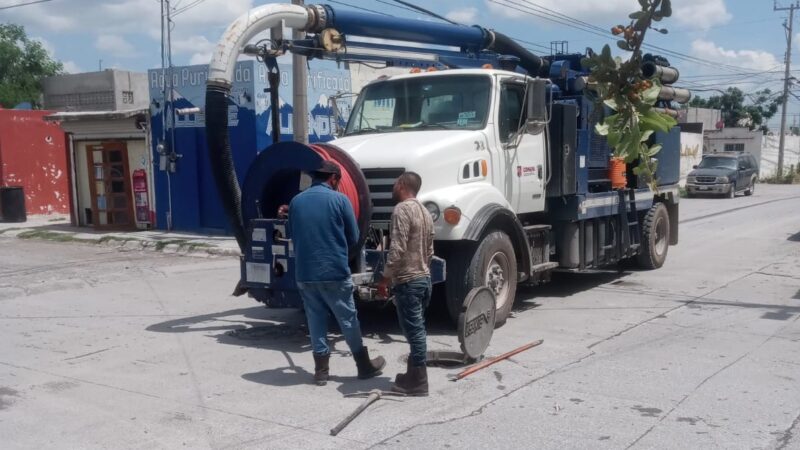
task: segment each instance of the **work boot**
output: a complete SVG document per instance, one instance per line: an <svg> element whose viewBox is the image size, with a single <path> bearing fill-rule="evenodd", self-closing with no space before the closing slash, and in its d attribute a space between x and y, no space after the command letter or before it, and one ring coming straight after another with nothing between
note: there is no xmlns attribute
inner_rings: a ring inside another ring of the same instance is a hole
<svg viewBox="0 0 800 450"><path fill-rule="evenodd" d="M330 354L323 355L313 354L315 364L314 381L318 386L323 386L327 383L329 376L329 364Z"/></svg>
<svg viewBox="0 0 800 450"><path fill-rule="evenodd" d="M384 358L380 356L374 359L370 359L367 347L363 347L361 352L352 354L357 366L359 379L367 379L381 374L382 370L386 363Z"/></svg>
<svg viewBox="0 0 800 450"><path fill-rule="evenodd" d="M428 396L429 390L427 375L427 366L413 366L409 360L407 367L407 372L396 375L395 383L392 387L391 391L405 394L409 396Z"/></svg>

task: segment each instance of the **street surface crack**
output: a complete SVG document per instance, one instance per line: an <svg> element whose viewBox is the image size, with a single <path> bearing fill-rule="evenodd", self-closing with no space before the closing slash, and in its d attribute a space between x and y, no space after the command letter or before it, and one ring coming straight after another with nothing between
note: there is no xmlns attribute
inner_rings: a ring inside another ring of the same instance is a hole
<svg viewBox="0 0 800 450"><path fill-rule="evenodd" d="M792 200L800 198L800 196L794 196L790 197L785 197L747 205L734 208L705 215L691 218L679 221L679 224L682 224L705 219L734 212L741 210L748 209L754 207L788 200Z"/></svg>
<svg viewBox="0 0 800 450"><path fill-rule="evenodd" d="M782 450L787 448L794 435L795 428L797 428L800 424L800 413L795 418L791 425L786 429L781 437L778 441L776 445L776 450Z"/></svg>

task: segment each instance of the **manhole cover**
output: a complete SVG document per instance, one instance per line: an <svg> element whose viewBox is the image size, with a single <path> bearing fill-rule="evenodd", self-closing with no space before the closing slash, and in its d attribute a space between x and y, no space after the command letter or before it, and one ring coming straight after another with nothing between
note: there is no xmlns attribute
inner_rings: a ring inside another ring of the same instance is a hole
<svg viewBox="0 0 800 450"><path fill-rule="evenodd" d="M490 343L495 325L496 301L494 293L488 287L479 287L470 291L463 304L458 323L458 337L461 344L461 348L467 358L474 360L480 359Z"/></svg>

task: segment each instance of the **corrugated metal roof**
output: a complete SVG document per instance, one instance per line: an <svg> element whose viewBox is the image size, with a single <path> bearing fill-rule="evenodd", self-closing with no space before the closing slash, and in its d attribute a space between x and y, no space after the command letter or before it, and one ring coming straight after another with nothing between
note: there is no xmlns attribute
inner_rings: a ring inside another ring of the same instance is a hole
<svg viewBox="0 0 800 450"><path fill-rule="evenodd" d="M45 117L45 120L52 121L69 121L92 120L101 120L105 119L110 120L132 118L139 114L143 114L148 112L148 108L141 108L139 109L109 111L97 111L63 112L58 112Z"/></svg>

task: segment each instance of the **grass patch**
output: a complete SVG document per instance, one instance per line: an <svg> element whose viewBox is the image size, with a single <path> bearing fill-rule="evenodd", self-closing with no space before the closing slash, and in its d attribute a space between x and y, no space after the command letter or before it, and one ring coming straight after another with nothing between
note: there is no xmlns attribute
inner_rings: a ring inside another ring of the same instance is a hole
<svg viewBox="0 0 800 450"><path fill-rule="evenodd" d="M183 239L173 239L171 240L161 240L156 242L155 247L156 250L159 251L163 250L167 245L175 244L181 247L189 242Z"/></svg>
<svg viewBox="0 0 800 450"><path fill-rule="evenodd" d="M67 220L64 218L51 218L53 219L49 219L48 222L57 222L63 221Z"/></svg>
<svg viewBox="0 0 800 450"><path fill-rule="evenodd" d="M769 177L761 178L760 181L764 183L771 184L800 184L800 164L796 168L794 165L790 165L787 171L783 175L782 177L779 177L775 174Z"/></svg>
<svg viewBox="0 0 800 450"><path fill-rule="evenodd" d="M37 239L61 242L84 242L89 240L76 238L73 234L67 233L60 233L44 230L30 230L18 234L17 237L23 239Z"/></svg>
<svg viewBox="0 0 800 450"><path fill-rule="evenodd" d="M0 230L0 234L2 234L9 231L12 231L24 229L25 228L19 227L10 227L12 228L8 228Z"/></svg>
<svg viewBox="0 0 800 450"><path fill-rule="evenodd" d="M688 193L686 188L684 187L679 187L679 197L682 198L688 198Z"/></svg>

